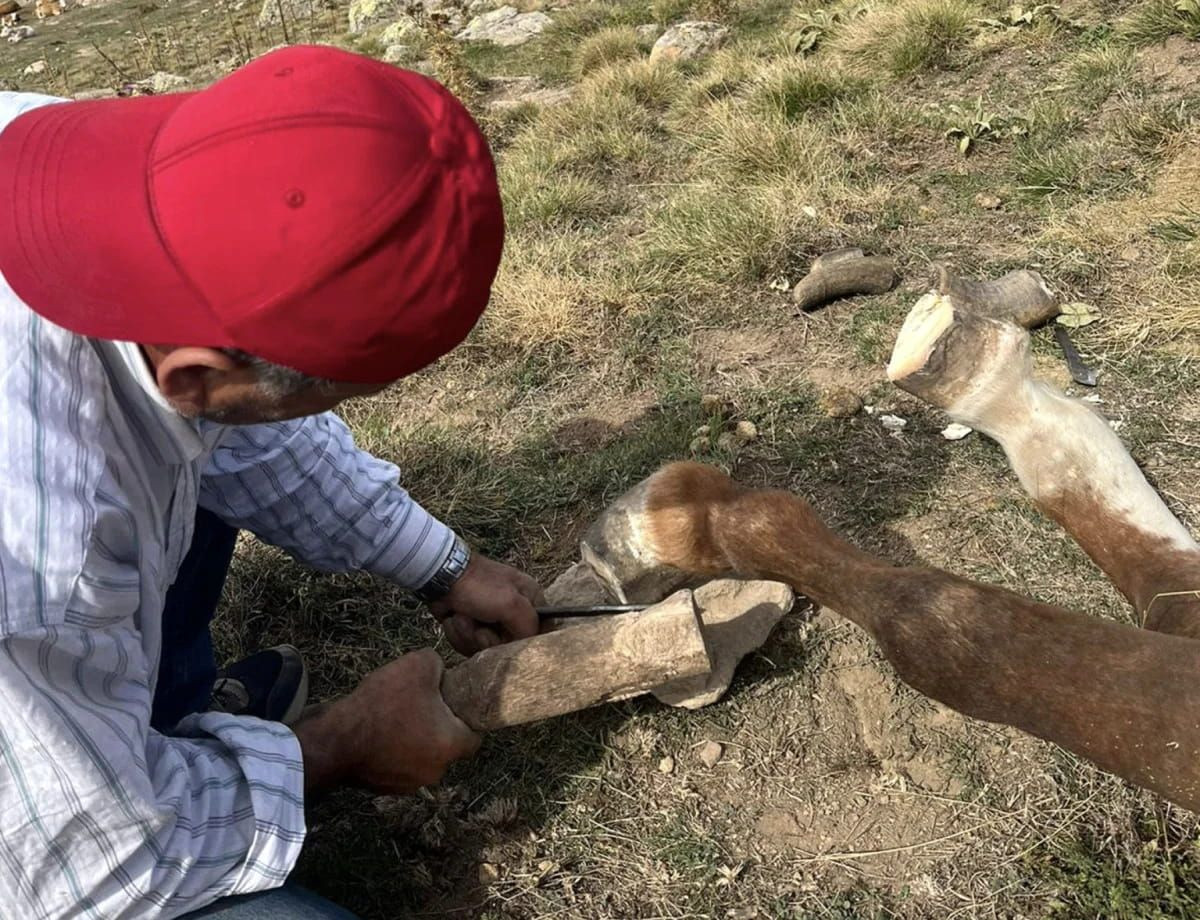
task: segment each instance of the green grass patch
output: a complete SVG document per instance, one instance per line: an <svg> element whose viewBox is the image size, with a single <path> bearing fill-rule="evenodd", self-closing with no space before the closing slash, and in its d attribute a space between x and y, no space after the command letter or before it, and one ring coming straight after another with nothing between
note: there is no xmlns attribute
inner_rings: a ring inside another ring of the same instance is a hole
<svg viewBox="0 0 1200 920"><path fill-rule="evenodd" d="M1181 35L1191 40L1200 39L1200 7L1189 0L1146 0L1119 23L1117 33L1120 38L1134 45L1148 45L1160 43L1173 35Z"/></svg>
<svg viewBox="0 0 1200 920"><path fill-rule="evenodd" d="M907 77L918 73L956 68L964 63L979 12L976 6L964 0L907 0L891 7L882 7L861 18L847 24L831 43L851 66L865 66L898 78Z"/></svg>

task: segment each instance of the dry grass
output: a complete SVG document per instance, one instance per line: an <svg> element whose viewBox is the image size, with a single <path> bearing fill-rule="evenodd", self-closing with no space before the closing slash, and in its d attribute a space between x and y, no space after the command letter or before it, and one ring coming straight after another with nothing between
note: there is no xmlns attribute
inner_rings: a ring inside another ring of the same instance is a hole
<svg viewBox="0 0 1200 920"><path fill-rule="evenodd" d="M1103 320L1075 334L1086 358L1101 369L1100 403L1174 507L1193 525L1200 502L1200 450L1189 430L1200 422L1200 181L1192 98L1200 68L1184 53L1170 80L1150 80L1143 44L1189 28L1169 2L1084 0L1062 5L1078 26L1043 20L1013 32L976 25L1008 4L939 0L797 5L754 0L705 4L734 30L728 47L682 66L649 65L632 29L643 21L669 24L702 11L688 0L584 2L548 9L555 27L519 49L443 43L434 66L481 107L489 78L527 73L574 90L563 105L480 113L496 144L510 235L491 310L465 347L429 371L346 413L363 444L400 465L408 489L482 549L549 580L575 557L579 529L621 490L665 461L688 456L698 428L714 433L699 396L717 392L759 428L760 439L736 451L698 448L747 483L797 490L854 542L898 562L939 566L1049 601L1128 621L1126 606L1085 557L1026 502L999 449L976 435L951 445L937 435L945 420L886 384L881 364L931 260L947 258L986 276L1032 264L1067 296L1099 305ZM504 918L744 917L837 920L1014 917L1192 917L1200 897L1195 820L1026 735L949 714L899 684L871 641L830 613L796 612L743 668L724 702L691 714L636 700L486 739L483 753L432 794L387 802L348 792L316 808L298 879L370 918L447 915ZM229 656L284 641L298 642L314 665L316 694L340 693L388 656L440 640L410 598L371 579L317 576L250 540L241 548L218 638ZM131 78L176 69L201 84L283 39L254 25L257 9L175 0L156 9L75 8L35 39L8 48L0 73L22 88L65 91L120 82L91 41ZM797 317L778 280L796 281L817 253L848 244L893 255L905 280L902 289ZM1028 130L995 138L964 159L943 135L947 106L977 101ZM873 416L826 418L816 396L838 386L910 421L902 437L890 437ZM351 44L342 5L289 25L293 38ZM1044 335L1034 341L1039 372L1066 383L1062 357ZM810 53L796 54L786 39L797 25L816 22L825 30ZM693 746L709 738L726 744L726 757L711 770L696 761ZM52 65L41 78L21 77L23 66L45 56ZM1001 199L996 210L975 203L981 192Z"/></svg>
<svg viewBox="0 0 1200 920"><path fill-rule="evenodd" d="M833 38L830 45L850 67L866 69L896 77L905 77L918 73L955 68L961 64L969 47L976 19L981 15L980 8L965 0L903 0L895 4L875 8L867 15L846 24Z"/></svg>
<svg viewBox="0 0 1200 920"><path fill-rule="evenodd" d="M643 44L632 26L606 28L587 37L580 44L576 53L576 70L579 75L583 76L599 68L612 64L636 59L643 54Z"/></svg>

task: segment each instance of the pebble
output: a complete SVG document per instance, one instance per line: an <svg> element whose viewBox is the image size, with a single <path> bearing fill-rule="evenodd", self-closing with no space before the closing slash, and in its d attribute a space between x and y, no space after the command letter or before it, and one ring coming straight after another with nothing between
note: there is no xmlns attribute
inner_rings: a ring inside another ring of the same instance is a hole
<svg viewBox="0 0 1200 920"><path fill-rule="evenodd" d="M675 762L673 756L665 756L658 762L658 769L660 773L667 774L671 774L675 768Z"/></svg>
<svg viewBox="0 0 1200 920"><path fill-rule="evenodd" d="M963 439L971 433L973 429L959 423L952 423L940 432L945 440L956 441Z"/></svg>
<svg viewBox="0 0 1200 920"><path fill-rule="evenodd" d="M863 409L863 403L860 397L852 391L845 387L836 387L825 392L821 397L820 404L829 418L846 418L854 416Z"/></svg>
<svg viewBox="0 0 1200 920"><path fill-rule="evenodd" d="M756 425L752 422L747 420L743 420L736 423L734 434L736 438L743 442L749 442L758 438L758 431Z"/></svg>
<svg viewBox="0 0 1200 920"><path fill-rule="evenodd" d="M710 768L714 766L722 759L724 751L723 745L717 742L709 740L700 746L697 756L704 765Z"/></svg>
<svg viewBox="0 0 1200 920"><path fill-rule="evenodd" d="M896 432L902 431L907 426L907 420L892 414L883 414L878 417L883 427L889 431Z"/></svg>

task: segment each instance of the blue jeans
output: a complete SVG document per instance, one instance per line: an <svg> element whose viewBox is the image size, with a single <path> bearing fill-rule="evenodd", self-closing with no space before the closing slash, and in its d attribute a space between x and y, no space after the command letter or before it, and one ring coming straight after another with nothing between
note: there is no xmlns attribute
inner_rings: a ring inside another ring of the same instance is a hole
<svg viewBox="0 0 1200 920"><path fill-rule="evenodd" d="M209 907L188 915L187 918L208 918L212 920L358 920L354 915L332 903L304 890L289 886L278 890L246 896L223 899Z"/></svg>
<svg viewBox="0 0 1200 920"><path fill-rule="evenodd" d="M168 732L186 715L204 710L208 705L217 669L210 629L227 576L238 531L208 511L198 508L192 544L165 599L162 624L163 643L157 684L150 724L159 731ZM355 920L353 914L300 888L291 887L242 897L226 898L188 917L222 920Z"/></svg>

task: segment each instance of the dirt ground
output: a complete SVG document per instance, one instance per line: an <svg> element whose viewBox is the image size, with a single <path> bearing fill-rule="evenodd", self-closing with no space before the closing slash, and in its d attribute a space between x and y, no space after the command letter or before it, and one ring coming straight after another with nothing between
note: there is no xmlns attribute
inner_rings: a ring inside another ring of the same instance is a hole
<svg viewBox="0 0 1200 920"><path fill-rule="evenodd" d="M375 399L346 408L361 443L400 465L407 489L484 551L524 567L547 583L576 558L578 535L601 507L663 462L688 456L718 464L745 482L799 491L847 538L898 563L939 566L1051 602L1132 623L1123 602L1081 552L1026 502L999 449L976 434L952 443L939 435L947 420L888 385L882 372L898 326L940 259L986 277L1020 266L1040 270L1064 299L1096 306L1101 321L1073 333L1085 359L1101 373L1094 407L1108 417L1173 509L1194 529L1200 501L1197 344L1200 340L1200 209L1195 114L1200 92L1200 19L1164 0L1083 0L1016 8L998 0L610 2L536 3L555 23L525 46L461 45L427 22L401 55L467 97L494 143L506 199L510 241L491 314L459 353ZM718 705L688 713L638 699L492 737L441 786L406 800L341 792L311 811L310 840L295 878L367 917L1151 918L1200 916L1200 845L1195 818L1017 731L965 719L902 686L866 636L833 612L798 603ZM332 2L262 30L246 0L112 0L70 9L0 56L4 86L67 95L110 93L164 70L197 88L284 41L326 41L381 56L383 26L352 37L344 2ZM320 696L342 692L371 667L422 644L452 655L413 600L359 576L317 576L247 537L240 549L218 638L229 656L285 640L306 651ZM894 257L903 280L897 290L797 315L786 292L820 252L851 244ZM723 49L679 65L650 65L639 25L715 19L731 30ZM1071 388L1064 362L1048 331L1034 337L1039 375ZM718 440L734 419L753 420L759 438L733 451ZM822 399L840 388L866 405L852 417L828 417ZM728 421L705 415L701 396L719 393L734 407ZM722 743L725 755L710 768L696 754L706 740ZM878 422L885 411L909 420L896 436ZM797 49L805 28L819 33L812 51Z"/></svg>

